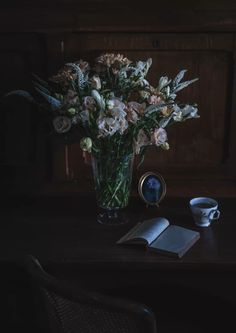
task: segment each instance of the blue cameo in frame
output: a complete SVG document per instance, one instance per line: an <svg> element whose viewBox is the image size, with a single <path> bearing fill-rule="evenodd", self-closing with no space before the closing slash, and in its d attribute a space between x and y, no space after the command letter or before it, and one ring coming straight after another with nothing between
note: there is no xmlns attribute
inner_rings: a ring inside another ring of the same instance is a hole
<svg viewBox="0 0 236 333"><path fill-rule="evenodd" d="M148 172L143 175L140 177L138 188L139 194L143 201L149 205L156 205L158 206L161 201L164 197L166 193L166 184L162 176L159 174L151 172Z"/></svg>

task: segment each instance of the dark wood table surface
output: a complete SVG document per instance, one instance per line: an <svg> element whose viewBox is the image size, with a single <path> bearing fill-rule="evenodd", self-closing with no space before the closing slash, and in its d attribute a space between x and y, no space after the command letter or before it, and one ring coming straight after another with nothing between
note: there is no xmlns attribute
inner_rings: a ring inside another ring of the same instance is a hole
<svg viewBox="0 0 236 333"><path fill-rule="evenodd" d="M17 260L30 252L46 262L70 263L105 266L115 266L132 268L140 267L144 269L161 268L166 269L171 268L182 269L214 268L227 269L236 268L236 221L235 214L236 198L224 198L218 199L221 215L220 219L207 228L197 227L194 223L188 206L189 198L166 198L161 204L159 209L152 207L147 208L138 198L132 198L128 207L125 212L129 219L127 224L116 226L102 225L96 221L97 211L95 199L91 196L75 196L67 197L9 198L3 203L0 214L0 260L9 262ZM182 259L174 259L154 253L148 252L144 248L117 246L116 241L137 223L142 220L163 215L173 224L180 225L200 232L201 236L200 240L186 253Z"/></svg>
<svg viewBox="0 0 236 333"><path fill-rule="evenodd" d="M236 306L236 223L235 214L236 200L232 198L217 198L221 215L220 219L207 228L199 228L194 223L188 206L189 198L165 198L158 209L153 207L148 208L137 198L132 198L126 213L129 219L129 223L118 226L110 226L102 225L97 222L97 211L95 197L88 195L70 195L72 196L14 197L3 199L0 215L0 261L2 293L7 283L7 296L16 294L16 299L24 297L27 287L22 265L25 255L32 254L36 256L47 270L60 278L67 279L89 288L108 292L121 296L130 296L146 303L157 300L163 305L166 301L166 307L168 311L171 303L177 309L179 301L186 304L185 308L192 307L197 298L212 299L211 304L220 304L223 309L227 302ZM201 236L195 245L180 259L175 259L147 251L144 247L122 246L116 245L116 241L137 223L143 220L159 216L166 217L171 223L199 231Z"/></svg>

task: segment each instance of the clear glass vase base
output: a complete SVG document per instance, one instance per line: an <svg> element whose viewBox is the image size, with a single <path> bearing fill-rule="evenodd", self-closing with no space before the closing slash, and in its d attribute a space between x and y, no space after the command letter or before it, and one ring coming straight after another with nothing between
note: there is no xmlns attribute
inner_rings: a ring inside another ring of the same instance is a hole
<svg viewBox="0 0 236 333"><path fill-rule="evenodd" d="M115 226L124 224L129 222L129 219L127 215L124 211L120 210L106 210L99 212L99 213L97 217L97 221L101 224Z"/></svg>

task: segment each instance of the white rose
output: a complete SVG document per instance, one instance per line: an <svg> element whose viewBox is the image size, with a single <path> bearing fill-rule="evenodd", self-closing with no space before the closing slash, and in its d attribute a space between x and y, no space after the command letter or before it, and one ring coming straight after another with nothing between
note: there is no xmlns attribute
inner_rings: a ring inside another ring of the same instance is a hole
<svg viewBox="0 0 236 333"><path fill-rule="evenodd" d="M156 128L158 129L155 129L152 135L151 140L152 144L156 145L157 146L161 146L165 144L167 140L167 134L165 130L166 129L160 128Z"/></svg>

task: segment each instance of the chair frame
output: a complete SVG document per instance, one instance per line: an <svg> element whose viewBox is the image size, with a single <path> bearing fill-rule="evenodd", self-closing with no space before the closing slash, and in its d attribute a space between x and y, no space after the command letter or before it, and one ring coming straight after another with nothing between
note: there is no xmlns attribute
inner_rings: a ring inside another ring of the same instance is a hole
<svg viewBox="0 0 236 333"><path fill-rule="evenodd" d="M81 303L89 305L93 305L106 310L121 312L136 317L144 323L145 329L144 333L157 333L156 320L154 313L150 309L144 305L139 303L128 300L107 296L96 292L92 292L83 290L73 284L73 286L63 281L61 281L46 272L42 267L38 260L32 255L28 255L25 260L25 265L28 273L33 281L34 286L42 292L42 288L46 290L50 291L60 296L73 302ZM56 316L56 309L54 309L55 313Z"/></svg>

